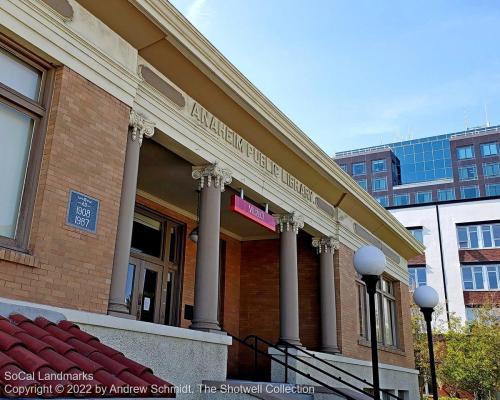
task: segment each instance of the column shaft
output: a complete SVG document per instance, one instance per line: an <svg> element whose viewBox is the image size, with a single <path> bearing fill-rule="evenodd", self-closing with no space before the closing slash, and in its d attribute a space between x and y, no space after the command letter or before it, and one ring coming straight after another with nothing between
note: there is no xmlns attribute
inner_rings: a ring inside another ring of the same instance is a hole
<svg viewBox="0 0 500 400"><path fill-rule="evenodd" d="M220 207L221 190L213 185L204 187L201 191L200 206L200 217L198 230L199 238L197 244L196 267L194 306L194 313L191 328L201 330L220 330L218 319L219 274Z"/></svg>
<svg viewBox="0 0 500 400"><path fill-rule="evenodd" d="M127 136L127 145L125 159L121 198L120 203L113 265L108 310L109 314L116 314L122 316L128 316L130 312L125 303L125 291L127 276L130 253L130 249L132 234L138 171L140 150L142 142L144 136L151 137L154 132L154 124L146 120L144 116L133 111L131 111L129 123L130 130Z"/></svg>
<svg viewBox="0 0 500 400"><path fill-rule="evenodd" d="M280 236L280 341L286 342L300 346L299 325L299 305L298 282L297 247L297 242L296 233L292 230L284 230Z"/></svg>
<svg viewBox="0 0 500 400"><path fill-rule="evenodd" d="M320 253L320 283L321 325L322 351L332 353L338 353L339 351L337 341L336 307L335 294L334 260L334 254L332 250L328 250Z"/></svg>

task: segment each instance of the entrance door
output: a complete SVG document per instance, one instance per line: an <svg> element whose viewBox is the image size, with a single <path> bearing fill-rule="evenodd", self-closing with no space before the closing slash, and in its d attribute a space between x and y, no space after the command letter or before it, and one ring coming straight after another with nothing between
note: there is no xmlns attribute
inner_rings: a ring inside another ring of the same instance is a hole
<svg viewBox="0 0 500 400"><path fill-rule="evenodd" d="M133 268L137 284L130 300L131 308L132 313L136 315L137 319L142 321L160 323L161 293L163 268L161 266L139 259L131 257L128 269Z"/></svg>
<svg viewBox="0 0 500 400"><path fill-rule="evenodd" d="M180 306L180 283L182 259L182 251L184 247L184 229L183 225L147 210L139 209L135 212L132 240L132 245L128 270L126 289L126 300L131 314L135 316L138 320L169 325L175 325L179 324Z"/></svg>

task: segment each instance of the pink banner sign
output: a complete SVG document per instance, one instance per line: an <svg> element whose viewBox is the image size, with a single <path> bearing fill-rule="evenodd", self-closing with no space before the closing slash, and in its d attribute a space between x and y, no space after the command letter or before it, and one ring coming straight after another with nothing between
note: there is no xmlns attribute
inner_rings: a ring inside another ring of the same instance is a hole
<svg viewBox="0 0 500 400"><path fill-rule="evenodd" d="M276 232L276 225L274 217L271 214L267 213L263 210L247 201L236 195L233 195L231 199L231 205L230 209L235 212L252 221L262 226L271 231Z"/></svg>

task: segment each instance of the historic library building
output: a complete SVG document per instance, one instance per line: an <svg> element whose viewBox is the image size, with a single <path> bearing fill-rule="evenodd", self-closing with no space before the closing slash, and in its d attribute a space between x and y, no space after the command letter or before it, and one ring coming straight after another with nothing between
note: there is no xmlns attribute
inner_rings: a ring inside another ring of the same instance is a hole
<svg viewBox="0 0 500 400"><path fill-rule="evenodd" d="M46 352L56 352L75 368L85 370L84 357L90 358L102 377L94 376L95 382L149 385L156 379L180 386L249 378L257 373L262 381L284 382L280 349L272 346L279 341L301 346L298 355L316 361L311 354L371 382L366 289L353 268L353 252L369 243L382 249L388 261L377 292L377 324L382 387L403 399L415 398L418 376L415 370L410 323L407 260L424 252L423 247L413 236L284 115L166 0L3 0L0 4L0 316L0 384L5 368L31 369L17 353L32 352L41 368L62 369ZM253 334L261 338L257 362L252 349L237 340ZM286 372L288 383L310 383L302 374ZM324 375L320 377L331 385L343 386ZM197 393L177 393L178 397L197 397Z"/></svg>

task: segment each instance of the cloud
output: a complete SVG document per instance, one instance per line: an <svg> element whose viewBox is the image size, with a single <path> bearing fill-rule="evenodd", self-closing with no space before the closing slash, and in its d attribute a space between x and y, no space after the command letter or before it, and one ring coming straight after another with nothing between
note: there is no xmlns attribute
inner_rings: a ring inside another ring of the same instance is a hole
<svg viewBox="0 0 500 400"><path fill-rule="evenodd" d="M195 0L188 6L186 15L187 19L194 25L199 28L206 25L210 23L210 14L206 8L207 0Z"/></svg>

